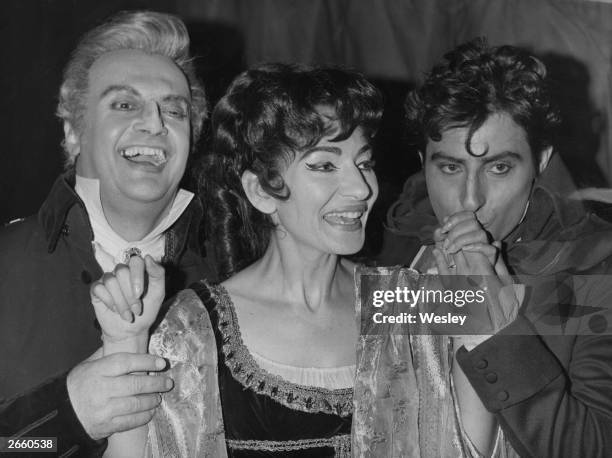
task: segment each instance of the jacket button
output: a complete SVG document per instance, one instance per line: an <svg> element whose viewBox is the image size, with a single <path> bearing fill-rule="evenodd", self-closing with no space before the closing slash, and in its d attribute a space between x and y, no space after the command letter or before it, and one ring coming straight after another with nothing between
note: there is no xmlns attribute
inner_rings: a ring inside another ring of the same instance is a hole
<svg viewBox="0 0 612 458"><path fill-rule="evenodd" d="M89 285L92 281L93 280L90 272L86 270L83 270L81 273L81 279L83 283Z"/></svg>
<svg viewBox="0 0 612 458"><path fill-rule="evenodd" d="M482 359L478 361L477 360L476 367L478 369L483 369L487 368L488 364L488 362L486 359Z"/></svg>
<svg viewBox="0 0 612 458"><path fill-rule="evenodd" d="M508 400L509 396L509 393L506 391L501 391L497 393L497 397L499 401L504 401Z"/></svg>
<svg viewBox="0 0 612 458"><path fill-rule="evenodd" d="M497 382L498 378L497 374L494 372L490 372L485 375L485 378L487 382L492 384Z"/></svg>

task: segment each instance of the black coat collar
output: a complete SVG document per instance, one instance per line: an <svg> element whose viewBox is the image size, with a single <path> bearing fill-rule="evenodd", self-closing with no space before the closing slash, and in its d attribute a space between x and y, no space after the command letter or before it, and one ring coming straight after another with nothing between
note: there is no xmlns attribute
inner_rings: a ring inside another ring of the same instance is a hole
<svg viewBox="0 0 612 458"><path fill-rule="evenodd" d="M38 218L44 230L47 243L48 252L53 252L62 233L66 235L70 232L75 231L79 234L73 234L89 242L93 241L93 233L84 204L74 190L75 182L75 172L73 168L59 176L53 185L50 192L38 213ZM191 233L193 233L191 239L197 242L199 226L202 218L203 210L199 199L195 196L180 217L167 232L165 261L175 262L183 251Z"/></svg>

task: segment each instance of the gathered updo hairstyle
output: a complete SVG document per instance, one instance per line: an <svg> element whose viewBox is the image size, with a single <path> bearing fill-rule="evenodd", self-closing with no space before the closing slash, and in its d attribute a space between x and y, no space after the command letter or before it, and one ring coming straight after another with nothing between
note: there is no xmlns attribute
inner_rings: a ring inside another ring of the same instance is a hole
<svg viewBox="0 0 612 458"><path fill-rule="evenodd" d="M254 208L247 198L240 179L246 170L253 172L266 192L275 198L285 200L289 198L290 192L281 175L285 167L296 157L296 153L314 146L325 136L334 135L333 141L341 141L349 137L358 126L368 138L376 133L382 114L383 103L381 93L361 75L352 71L335 68L314 68L293 64L265 64L244 72L237 77L213 110L212 119L212 153L205 157L198 181L199 189L207 210L207 232L215 253L220 278L225 279L261 257L266 249L274 226L270 217Z"/></svg>
<svg viewBox="0 0 612 458"><path fill-rule="evenodd" d="M525 132L533 154L537 156L543 149L553 144L554 133L560 121L557 110L552 106L546 80L546 69L543 63L528 52L512 46L488 47L485 38L477 38L458 47L444 56L445 61L436 66L427 76L422 86L409 94L405 104L408 133L414 145L424 154L428 139L439 141L443 132L449 128L468 127L465 149L474 156L470 146L472 136L493 113L507 113Z"/></svg>

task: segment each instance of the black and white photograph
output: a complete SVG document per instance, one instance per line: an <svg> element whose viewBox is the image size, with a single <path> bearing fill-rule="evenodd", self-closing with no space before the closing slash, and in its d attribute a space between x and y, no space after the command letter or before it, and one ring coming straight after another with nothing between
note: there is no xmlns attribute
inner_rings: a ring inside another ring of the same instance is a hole
<svg viewBox="0 0 612 458"><path fill-rule="evenodd" d="M612 456L612 0L6 0L0 15L2 54L0 205L0 456L240 458L263 457L584 458Z"/></svg>

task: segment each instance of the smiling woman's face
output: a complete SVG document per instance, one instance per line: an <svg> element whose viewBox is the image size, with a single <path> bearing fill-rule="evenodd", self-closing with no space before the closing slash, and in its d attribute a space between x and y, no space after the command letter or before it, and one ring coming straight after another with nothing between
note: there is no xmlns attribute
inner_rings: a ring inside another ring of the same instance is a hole
<svg viewBox="0 0 612 458"><path fill-rule="evenodd" d="M471 148L476 157L468 153L465 147L465 142L469 127L449 129L443 132L441 141L428 140L424 160L424 166L428 192L435 213L440 223L445 217L461 211L470 211L475 213L478 220L491 235L494 240L503 240L521 221L529 199L533 181L536 176L536 165L524 130L506 113L497 113L490 116L485 122L472 136ZM546 164L538 164L542 170Z"/></svg>
<svg viewBox="0 0 612 458"><path fill-rule="evenodd" d="M360 250L364 242L367 217L378 194L378 184L373 170L372 153L370 142L361 129L357 127L350 137L342 141L329 141L335 137L335 133L325 137L314 147L305 152L298 152L295 159L290 163L281 175L290 192L290 198L285 201L277 200L276 212L273 217L281 233L285 233L297 243L321 252L337 254L351 254Z"/></svg>

